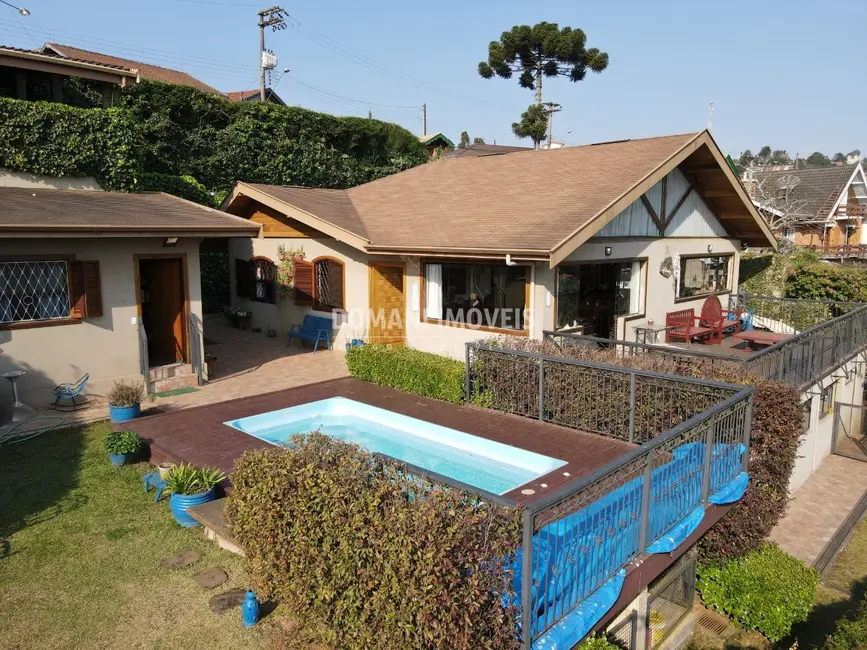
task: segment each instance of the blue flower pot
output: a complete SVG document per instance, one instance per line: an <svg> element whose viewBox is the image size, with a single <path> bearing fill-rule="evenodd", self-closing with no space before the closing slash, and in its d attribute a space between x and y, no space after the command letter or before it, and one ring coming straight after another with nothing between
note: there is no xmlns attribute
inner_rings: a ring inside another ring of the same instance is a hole
<svg viewBox="0 0 867 650"><path fill-rule="evenodd" d="M193 495L172 494L170 498L170 509L177 523L185 527L195 527L201 524L187 513L187 509L191 507L215 500L215 487L211 487L208 491Z"/></svg>
<svg viewBox="0 0 867 650"><path fill-rule="evenodd" d="M137 454L134 452L132 453L128 453L120 454L110 453L109 455L112 465L116 466L120 466L124 465L133 461Z"/></svg>
<svg viewBox="0 0 867 650"><path fill-rule="evenodd" d="M242 606L242 613L243 623L245 627L250 627L255 626L259 619L259 603L253 591L247 591Z"/></svg>
<svg viewBox="0 0 867 650"><path fill-rule="evenodd" d="M109 405L110 421L116 423L126 421L137 418L141 415L141 405L139 403L128 407L121 407Z"/></svg>

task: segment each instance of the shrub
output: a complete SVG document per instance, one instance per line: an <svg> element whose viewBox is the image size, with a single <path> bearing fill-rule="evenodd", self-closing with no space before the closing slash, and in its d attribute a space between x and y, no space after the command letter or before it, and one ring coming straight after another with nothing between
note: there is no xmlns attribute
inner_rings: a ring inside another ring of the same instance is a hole
<svg viewBox="0 0 867 650"><path fill-rule="evenodd" d="M110 454L133 454L139 452L143 447L143 441L135 432L129 431L110 431L103 439L103 446L106 452Z"/></svg>
<svg viewBox="0 0 867 650"><path fill-rule="evenodd" d="M613 642L603 635L593 635L578 646L578 650L622 650L620 646Z"/></svg>
<svg viewBox="0 0 867 650"><path fill-rule="evenodd" d="M786 286L787 296L805 299L850 301L859 302L867 302L867 271L862 267L852 267L835 264L813 263L803 263L789 270Z"/></svg>
<svg viewBox="0 0 867 650"><path fill-rule="evenodd" d="M845 617L838 621L834 634L830 635L821 650L853 650L867 648L867 596L861 602L852 618Z"/></svg>
<svg viewBox="0 0 867 650"><path fill-rule="evenodd" d="M172 493L184 495L200 494L207 491L226 478L225 474L217 468L197 468L188 464L181 464L172 468L166 477L166 486Z"/></svg>
<svg viewBox="0 0 867 650"><path fill-rule="evenodd" d="M145 396L144 385L140 382L126 382L122 380L115 382L113 386L109 391L107 395L108 402L111 406L120 407L129 407L141 403Z"/></svg>
<svg viewBox="0 0 867 650"><path fill-rule="evenodd" d="M247 451L237 462L233 475L233 488L226 510L231 529L243 548L257 588L264 596L284 602L298 619L327 628L324 641L338 649L377 648L383 650L440 648L469 649L516 648L515 619L511 589L513 573L508 562L497 561L513 554L520 545L520 513L406 473L398 463L369 453L354 445L317 433L292 436L290 448Z"/></svg>
<svg viewBox="0 0 867 650"><path fill-rule="evenodd" d="M566 346L559 348L549 342L517 337L495 337L484 342L490 345L651 371L739 384L749 384L755 386L749 468L751 479L745 494L730 510L700 541L701 560L706 563L739 556L759 547L785 513L788 502L788 483L795 461L802 428L799 391L789 385L766 381L757 376L745 375L741 365L729 361L675 358L661 355L619 356L614 350L588 346ZM530 405L538 404L537 380L515 382L509 374L504 374L510 388L521 388L521 395L503 391L509 399ZM615 409L608 409L613 419L617 417ZM586 405L586 409L597 409L598 405ZM601 396L601 405L611 396ZM652 403L646 407L655 413ZM627 408L620 411L628 416ZM488 371L486 381L492 376Z"/></svg>
<svg viewBox="0 0 867 650"><path fill-rule="evenodd" d="M719 565L699 566L697 588L705 605L730 616L735 622L746 629L756 629L774 643L786 637L794 624L806 620L811 608L820 576L815 569L803 565L800 560L787 554L774 545L765 544L741 558L734 559Z"/></svg>
<svg viewBox="0 0 867 650"><path fill-rule="evenodd" d="M465 369L462 362L435 354L404 347L394 347L376 344L354 346L348 351L346 357L349 370L353 377L388 387L428 397L461 404L464 399Z"/></svg>

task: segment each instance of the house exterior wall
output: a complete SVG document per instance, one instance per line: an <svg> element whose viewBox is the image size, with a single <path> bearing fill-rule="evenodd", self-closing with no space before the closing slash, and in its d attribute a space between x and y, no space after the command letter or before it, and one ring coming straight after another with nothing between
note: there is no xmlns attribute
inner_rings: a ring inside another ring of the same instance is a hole
<svg viewBox="0 0 867 650"><path fill-rule="evenodd" d="M324 255L338 259L344 264L344 307L346 315L334 314L335 327L334 342L341 345L348 339L365 335L367 328L366 315L369 307L368 278L370 256L354 248L330 238L293 238L272 237L255 239L232 239L229 243L231 294L232 306L251 312L251 326L262 328L263 332L269 327L274 328L280 337L285 337L293 324L300 324L307 313L326 317L330 313L318 310L310 306L295 305L292 299L277 300L276 305L237 297L234 259L248 260L258 256L265 257L278 264L278 250L282 245L287 250L302 250L306 259L311 261Z"/></svg>
<svg viewBox="0 0 867 650"><path fill-rule="evenodd" d="M116 380L141 380L139 352L138 329L133 319L137 318L137 289L135 285L134 255L186 254L190 312L201 321L202 311L199 258L199 239L180 239L176 247L166 249L159 238L107 238L57 239L0 239L0 259L16 258L23 259L55 255L74 256L76 260L99 261L103 316L73 324L0 330L0 374L13 370L24 370L28 373L18 381L21 401L34 407L46 405L52 398L53 388L59 383L77 381L85 372L91 375L86 392L95 395L104 395ZM0 386L0 410L11 402L9 384L4 381Z"/></svg>

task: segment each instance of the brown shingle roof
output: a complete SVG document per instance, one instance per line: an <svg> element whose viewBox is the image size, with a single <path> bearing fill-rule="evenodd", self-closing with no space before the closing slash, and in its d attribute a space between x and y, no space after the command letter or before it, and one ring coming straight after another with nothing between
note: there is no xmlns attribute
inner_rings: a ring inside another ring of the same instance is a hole
<svg viewBox="0 0 867 650"><path fill-rule="evenodd" d="M61 57L96 63L102 65L114 66L129 70L137 70L141 78L154 81L190 86L209 93L222 94L220 91L197 79L188 73L132 60L55 43L46 43L42 51L50 50L58 53Z"/></svg>
<svg viewBox="0 0 867 650"><path fill-rule="evenodd" d="M411 246L423 243L429 247L522 249L549 251L680 150L698 133L550 150L532 150L505 155L462 158L424 165L350 189L347 193L366 227L370 240L379 246Z"/></svg>
<svg viewBox="0 0 867 650"><path fill-rule="evenodd" d="M532 148L515 146L484 144L471 144L464 148L458 148L452 151L443 154L440 158L449 159L464 157L494 155L532 150Z"/></svg>
<svg viewBox="0 0 867 650"><path fill-rule="evenodd" d="M797 179L797 184L792 190L791 194L793 201L804 202L803 208L799 209L800 212L822 222L827 219L843 189L852 176L856 167L852 165L843 165L824 168L815 168L754 173L754 178L757 183L765 183L765 193L772 191L776 183L785 177L792 177ZM757 201L761 201L761 195L753 196Z"/></svg>
<svg viewBox="0 0 867 650"><path fill-rule="evenodd" d="M100 233L111 232L119 235L134 233L170 234L219 232L229 236L257 236L258 224L163 193L144 193L130 194L96 191L19 188L0 187L0 232L57 232Z"/></svg>
<svg viewBox="0 0 867 650"><path fill-rule="evenodd" d="M301 186L278 186L262 184L248 183L246 185L322 219L338 227L364 239L368 239L365 227L345 190L299 187Z"/></svg>

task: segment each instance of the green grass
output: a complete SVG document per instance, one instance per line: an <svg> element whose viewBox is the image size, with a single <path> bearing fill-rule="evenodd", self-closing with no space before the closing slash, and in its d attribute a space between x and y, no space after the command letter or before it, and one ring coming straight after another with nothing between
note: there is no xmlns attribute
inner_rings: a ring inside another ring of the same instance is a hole
<svg viewBox="0 0 867 650"><path fill-rule="evenodd" d="M209 597L230 587L247 587L242 559L219 549L204 538L201 529L183 529L174 522L166 501L154 505L152 492L144 495L141 476L148 468L143 464L117 468L111 466L99 443L109 426L102 423L52 432L32 440L0 449L0 610L3 620L0 648L191 648L196 647L267 648L274 642L277 625L267 619L251 630L242 627L240 609L214 616L208 608ZM193 579L194 574L213 565L226 569L231 580L213 591L202 590ZM187 548L201 552L201 560L187 568L171 570L160 567L161 560L174 552Z"/></svg>
<svg viewBox="0 0 867 650"><path fill-rule="evenodd" d="M159 392L155 392L153 396L162 398L176 396L199 391L199 389L194 387L186 387Z"/></svg>

